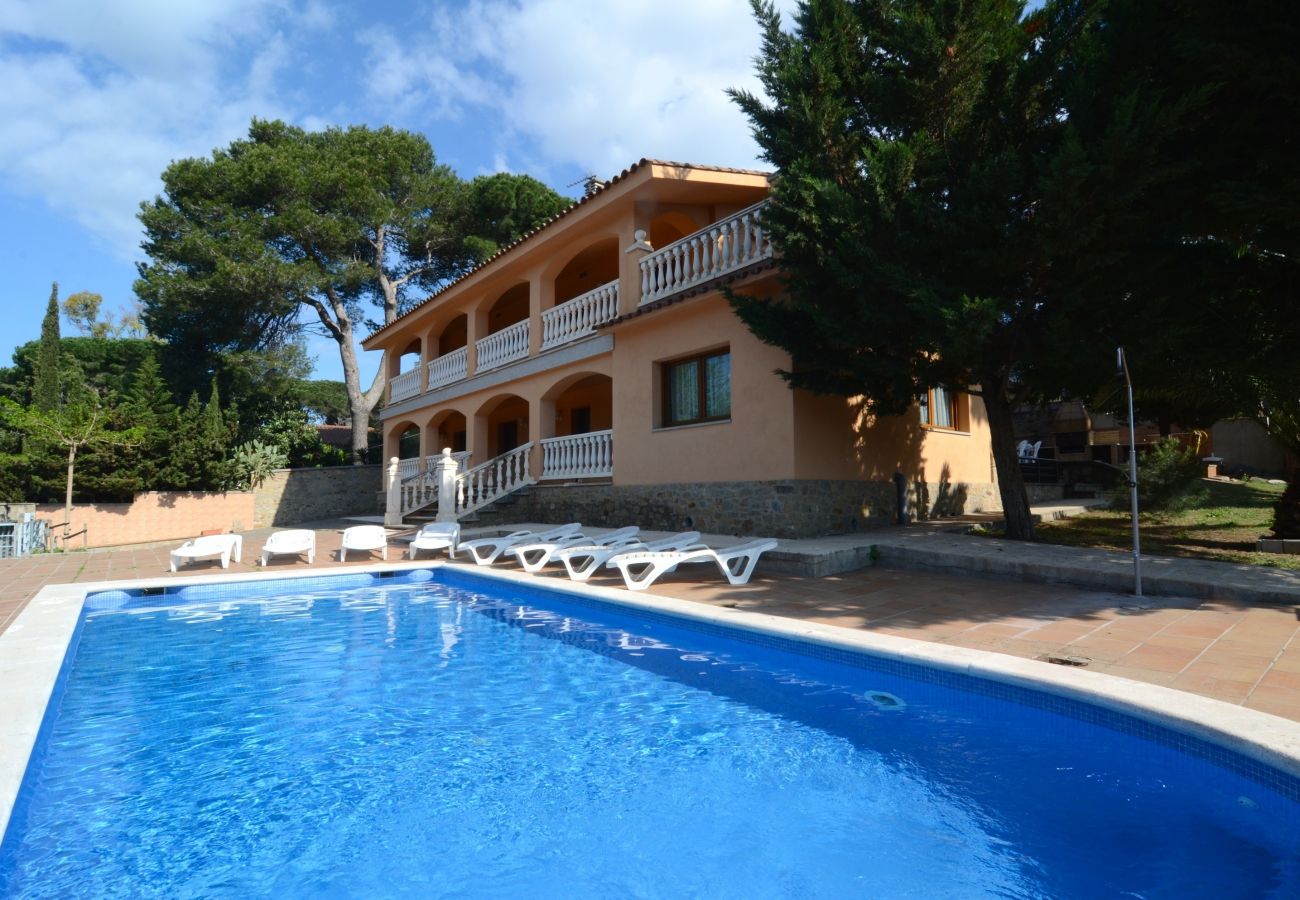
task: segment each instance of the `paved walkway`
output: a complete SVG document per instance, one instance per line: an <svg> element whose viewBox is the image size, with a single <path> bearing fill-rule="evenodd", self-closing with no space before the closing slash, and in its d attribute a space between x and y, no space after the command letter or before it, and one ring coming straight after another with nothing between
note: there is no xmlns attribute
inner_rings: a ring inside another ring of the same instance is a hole
<svg viewBox="0 0 1300 900"><path fill-rule="evenodd" d="M1263 578L1276 599L1169 596L1139 598L1063 584L1032 583L1029 569L1018 578L974 577L893 567L914 564L910 555L946 567L958 556L969 557L986 572L1014 574L1014 567L1050 565L1065 573L1104 570L1115 563L1072 548L1026 545L919 529L891 530L805 542L782 542L781 551L822 547L828 554L877 545L882 565L820 578L780 575L756 576L748 586L732 587L703 565L663 577L651 591L666 596L1032 658L1082 659L1089 669L1185 690L1300 721L1300 591L1284 580L1277 585L1267 569L1245 578L1246 587ZM171 543L0 561L0 631L44 584L158 577L167 573ZM1232 594L1233 582L1244 577L1229 565L1157 559L1149 567L1183 577L1190 571L1210 585L1221 575ZM341 564L333 560L343 522L317 524L318 567L333 568L375 561L379 554ZM243 563L232 563L231 572L254 571L266 530L245 532ZM182 568L181 576L220 572L217 564L204 561ZM273 561L272 569L305 569L306 563L283 558ZM389 559L397 559L406 546L397 537L390 544ZM592 583L618 587L617 577L601 577ZM738 540L718 537L720 546Z"/></svg>

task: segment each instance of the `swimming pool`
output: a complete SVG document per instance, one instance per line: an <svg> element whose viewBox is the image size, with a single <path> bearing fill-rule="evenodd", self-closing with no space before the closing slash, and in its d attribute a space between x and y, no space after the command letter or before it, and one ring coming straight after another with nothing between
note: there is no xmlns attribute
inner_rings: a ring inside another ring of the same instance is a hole
<svg viewBox="0 0 1300 900"><path fill-rule="evenodd" d="M1077 700L787 636L747 632L443 568L337 579L188 587L152 595L91 595L0 852L0 894L7 896L588 896L1131 896L1290 897L1300 893L1300 787L1294 778L1213 745Z"/></svg>

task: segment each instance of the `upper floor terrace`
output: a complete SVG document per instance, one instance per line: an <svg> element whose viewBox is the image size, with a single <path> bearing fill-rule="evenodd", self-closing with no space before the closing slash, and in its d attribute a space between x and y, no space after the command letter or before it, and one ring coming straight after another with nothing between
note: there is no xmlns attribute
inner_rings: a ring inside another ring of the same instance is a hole
<svg viewBox="0 0 1300 900"><path fill-rule="evenodd" d="M642 160L606 185L365 340L366 349L384 349L390 388L387 415L474 390L488 379L509 379L513 366L530 372L610 350L611 339L597 333L601 326L650 305L740 274L771 258L772 248L760 216L768 191L768 176L763 173Z"/></svg>

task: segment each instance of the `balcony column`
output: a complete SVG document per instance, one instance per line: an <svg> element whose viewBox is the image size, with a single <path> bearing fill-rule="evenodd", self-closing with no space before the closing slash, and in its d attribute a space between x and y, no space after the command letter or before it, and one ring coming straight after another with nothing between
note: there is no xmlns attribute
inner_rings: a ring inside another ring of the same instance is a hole
<svg viewBox="0 0 1300 900"><path fill-rule="evenodd" d="M653 250L649 242L650 213L643 204L637 203L632 219L620 229L620 245L623 249L619 263L619 282L618 315L623 316L635 312L640 304L642 295L642 275L640 267L641 260Z"/></svg>
<svg viewBox="0 0 1300 900"><path fill-rule="evenodd" d="M530 475L533 481L539 480L543 470L543 458L541 440L555 435L555 401L539 398L529 403L529 415L528 436L535 446L530 461Z"/></svg>
<svg viewBox="0 0 1300 900"><path fill-rule="evenodd" d="M480 301L477 306L467 312L466 317L467 352L467 378L472 377L477 373L477 341L486 336L488 327L487 320L488 313L485 307L485 301Z"/></svg>
<svg viewBox="0 0 1300 900"><path fill-rule="evenodd" d="M536 356L540 351L543 335L543 327L541 319L542 312L553 307L555 294L553 278L544 278L539 271L533 273L529 281L529 357Z"/></svg>
<svg viewBox="0 0 1300 900"><path fill-rule="evenodd" d="M391 347L384 350L384 358L382 364L386 378L386 388L388 403L392 403L392 383L394 378L400 374L401 357L395 352L394 348Z"/></svg>
<svg viewBox="0 0 1300 900"><path fill-rule="evenodd" d="M438 342L432 326L421 338L421 351L419 363L421 373L419 377L419 393L423 394L429 390L428 377L428 364L437 357Z"/></svg>

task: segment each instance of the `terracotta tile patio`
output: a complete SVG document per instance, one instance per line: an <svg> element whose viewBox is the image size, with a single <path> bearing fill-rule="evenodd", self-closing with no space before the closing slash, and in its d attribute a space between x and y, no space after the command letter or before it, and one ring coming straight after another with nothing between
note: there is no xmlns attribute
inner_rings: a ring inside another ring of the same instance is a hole
<svg viewBox="0 0 1300 900"><path fill-rule="evenodd" d="M1142 599L1069 587L876 568L825 578L757 577L747 586L731 587L704 566L664 577L651 589L654 593L709 604L763 612L845 627L1027 657L1083 657L1089 670L1169 686L1300 721L1300 609L1291 605L1259 605L1159 597ZM179 542L0 561L0 631L7 626L44 584L160 577L168 573L168 551ZM337 568L374 562L379 554L339 563L334 560L339 540L338 524L317 527L317 567ZM266 531L245 533L243 562L231 564L231 573L254 571ZM184 566L178 576L208 575L221 571L215 561ZM272 569L305 569L307 563L280 558L272 562ZM406 544L392 540L388 558L400 559ZM592 583L619 587L618 578L598 577Z"/></svg>

